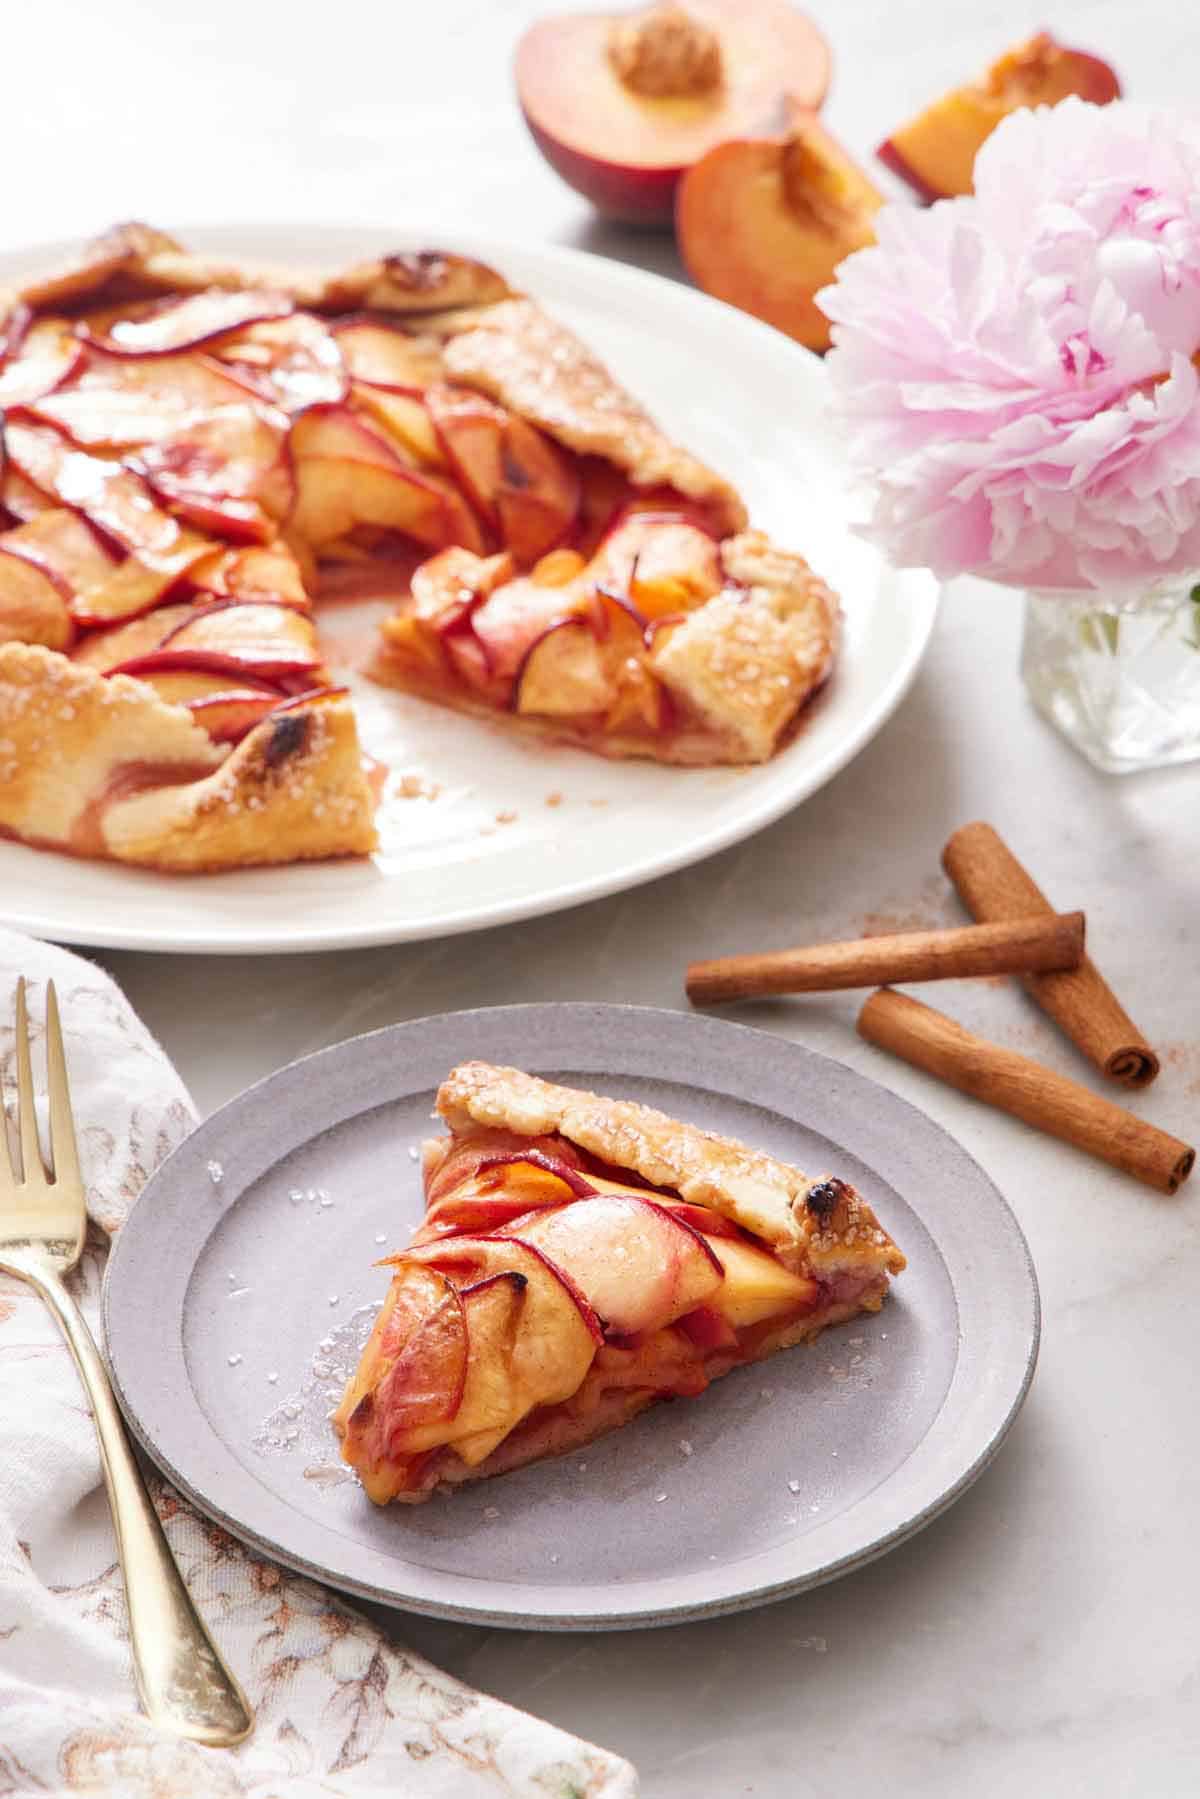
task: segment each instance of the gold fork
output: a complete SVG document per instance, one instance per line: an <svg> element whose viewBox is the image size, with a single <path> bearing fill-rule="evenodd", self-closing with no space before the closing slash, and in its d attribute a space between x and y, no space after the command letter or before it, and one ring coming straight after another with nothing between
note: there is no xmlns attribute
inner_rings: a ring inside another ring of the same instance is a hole
<svg viewBox="0 0 1200 1799"><path fill-rule="evenodd" d="M20 1177L8 1142L2 1092L0 1102L0 1268L31 1284L50 1307L74 1358L93 1412L124 1578L131 1643L138 1686L146 1713L157 1726L205 1745L228 1746L243 1740L253 1728L254 1716L239 1685L222 1660L182 1581L125 1432L105 1368L83 1316L61 1278L79 1263L86 1232L85 1191L79 1170L56 994L52 981L47 988L46 1045L52 1173L43 1165L34 1100L24 979L16 992L16 1056Z"/></svg>

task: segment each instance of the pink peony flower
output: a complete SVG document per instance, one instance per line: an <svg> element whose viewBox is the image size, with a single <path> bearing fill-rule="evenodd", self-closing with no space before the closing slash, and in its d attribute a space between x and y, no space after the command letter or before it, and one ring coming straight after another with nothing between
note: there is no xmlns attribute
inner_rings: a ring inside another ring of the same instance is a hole
<svg viewBox="0 0 1200 1799"><path fill-rule="evenodd" d="M850 429L852 464L873 483L876 503L866 533L900 565L926 565L945 577L966 571L1029 588L1126 588L1165 576L1200 571L1200 148L1200 123L1120 102L1099 108L1070 98L1056 107L1011 114L988 139L975 164L975 194L918 210L894 205L879 214L877 245L850 256L816 299L835 326L828 364L840 413Z"/></svg>

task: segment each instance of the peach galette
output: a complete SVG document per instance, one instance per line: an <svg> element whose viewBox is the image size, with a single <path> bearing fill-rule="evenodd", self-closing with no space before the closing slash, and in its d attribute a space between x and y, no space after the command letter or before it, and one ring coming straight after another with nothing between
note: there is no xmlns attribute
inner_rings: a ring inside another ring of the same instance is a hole
<svg viewBox="0 0 1200 1799"><path fill-rule="evenodd" d="M169 870L211 869L369 852L374 842L372 786L365 776L352 703L324 665L313 603L356 595L395 600L368 673L421 697L605 753L679 763L758 762L772 755L833 661L837 603L801 558L752 531L734 488L667 438L574 337L484 265L439 251L385 257L327 276L229 265L198 258L146 226L122 226L90 246L79 264L0 298L0 831L30 843Z"/></svg>
<svg viewBox="0 0 1200 1799"><path fill-rule="evenodd" d="M376 1503L424 1501L432 1492L574 1450L626 1422L658 1399L697 1395L723 1373L813 1338L826 1327L879 1307L905 1259L858 1192L835 1176L813 1180L774 1158L642 1106L552 1084L514 1069L470 1062L451 1071L436 1102L451 1134L424 1145L425 1219L406 1250L385 1259L394 1276L366 1348L333 1419L345 1456Z"/></svg>

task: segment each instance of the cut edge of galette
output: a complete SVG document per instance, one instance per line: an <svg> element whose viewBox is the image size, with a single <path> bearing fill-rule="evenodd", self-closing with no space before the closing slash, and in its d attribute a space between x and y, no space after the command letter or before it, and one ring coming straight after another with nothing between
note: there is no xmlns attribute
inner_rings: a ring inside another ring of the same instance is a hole
<svg viewBox="0 0 1200 1799"><path fill-rule="evenodd" d="M786 743L804 705L830 675L838 641L838 601L802 558L753 529L731 483L673 442L573 334L486 265L443 250L397 253L325 273L193 255L167 234L135 223L104 233L73 263L0 295L0 833L39 847L185 873L371 852L378 792L364 769L352 702L325 666L317 621L322 600L369 595L394 600L368 671L377 681L510 730L614 756L693 765L762 763Z"/></svg>
<svg viewBox="0 0 1200 1799"><path fill-rule="evenodd" d="M424 1144L425 1218L406 1249L385 1259L392 1283L333 1420L343 1454L376 1504L424 1502L433 1493L578 1450L661 1400L697 1396L724 1373L814 1339L828 1327L880 1308L906 1259L860 1193L835 1175L812 1178L778 1159L645 1106L559 1085L512 1068L473 1062L453 1069L436 1097L448 1134Z"/></svg>

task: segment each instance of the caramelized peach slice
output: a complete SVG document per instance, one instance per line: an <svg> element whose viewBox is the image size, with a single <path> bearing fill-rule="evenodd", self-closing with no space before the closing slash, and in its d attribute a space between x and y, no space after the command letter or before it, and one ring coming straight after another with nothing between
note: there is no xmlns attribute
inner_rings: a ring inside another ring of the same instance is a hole
<svg viewBox="0 0 1200 1799"><path fill-rule="evenodd" d="M136 460L157 498L190 523L228 537L264 543L274 534L275 522L288 514L295 490L290 464L284 452L282 433L248 405L227 406L189 423L178 432L146 447Z"/></svg>
<svg viewBox="0 0 1200 1799"><path fill-rule="evenodd" d="M507 1227L520 1241L534 1245L570 1276L607 1328L623 1334L657 1330L711 1298L723 1282L722 1264L705 1239L672 1213L648 1199L631 1196L598 1195Z"/></svg>
<svg viewBox="0 0 1200 1799"><path fill-rule="evenodd" d="M116 568L116 560L100 543L94 532L82 518L66 508L49 507L36 513L4 536L0 543L12 553L18 553L42 570L53 580L73 608L93 588L105 582Z"/></svg>
<svg viewBox="0 0 1200 1799"><path fill-rule="evenodd" d="M406 1261L398 1270L358 1366L333 1417L334 1428L343 1439L343 1458L357 1468L372 1499L391 1498L396 1489L382 1465L406 1452L409 1437L424 1426L443 1425L460 1410L466 1383L469 1347L467 1327L459 1292L446 1276L415 1261Z"/></svg>
<svg viewBox="0 0 1200 1799"><path fill-rule="evenodd" d="M513 708L519 713L550 717L587 715L607 710L616 694L605 659L591 624L583 618L559 619L544 630L527 651L517 671L514 686Z"/></svg>
<svg viewBox="0 0 1200 1799"><path fill-rule="evenodd" d="M350 390L354 403L402 459L418 467L446 468L446 459L428 411L418 396L355 382Z"/></svg>
<svg viewBox="0 0 1200 1799"><path fill-rule="evenodd" d="M141 675L176 669L199 669L233 676L244 675L271 681L311 675L321 667L312 625L307 615L281 603L219 600L195 610L169 630L154 649L118 665L120 672Z"/></svg>
<svg viewBox="0 0 1200 1799"><path fill-rule="evenodd" d="M404 1448L409 1452L451 1440L462 1457L476 1465L534 1406L558 1404L577 1393L603 1337L597 1316L568 1274L532 1244L495 1237L459 1237L411 1250L397 1260L401 1265L415 1261L446 1275L460 1290L464 1309L471 1305L470 1293L488 1290L497 1295L480 1312L468 1311L471 1352L463 1398L448 1430L442 1423L407 1433ZM516 1307L520 1306L519 1328L512 1328ZM497 1292L507 1284L507 1295Z"/></svg>
<svg viewBox="0 0 1200 1799"><path fill-rule="evenodd" d="M580 14L544 19L530 28L517 47L516 74L519 100L534 141L560 176L607 215L642 223L669 224L679 175L717 144L742 133L772 129L786 92L808 107L820 106L829 80L829 52L817 28L787 0L683 0L683 4L654 4L632 12Z"/></svg>
<svg viewBox="0 0 1200 1799"><path fill-rule="evenodd" d="M519 563L527 567L563 542L576 524L581 494L579 474L569 457L533 426L471 391L450 387L433 387L425 394L425 401L447 457L475 508L496 529Z"/></svg>
<svg viewBox="0 0 1200 1799"><path fill-rule="evenodd" d="M0 369L0 407L9 409L34 402L53 391L84 361L84 347L69 326L58 318L36 319L23 335Z"/></svg>
<svg viewBox="0 0 1200 1799"><path fill-rule="evenodd" d="M723 1270L723 1283L710 1301L733 1328L743 1328L780 1314L807 1309L814 1305L819 1291L817 1283L786 1268L765 1250L745 1241L722 1239L712 1245Z"/></svg>
<svg viewBox="0 0 1200 1799"><path fill-rule="evenodd" d="M94 334L84 325L80 332L112 355L131 358L169 355L232 334L250 324L291 314L294 302L284 294L246 289L225 290L210 288L197 293L157 304L148 310L138 309L138 316L114 320L105 331Z"/></svg>
<svg viewBox="0 0 1200 1799"><path fill-rule="evenodd" d="M6 538L0 538L0 642L22 642L42 645L53 650L64 650L72 640L75 630L68 592L57 579L20 553Z"/></svg>
<svg viewBox="0 0 1200 1799"><path fill-rule="evenodd" d="M526 1161L535 1156L541 1164L548 1164L566 1180L578 1177L582 1159L574 1145L556 1136L529 1138L500 1128L489 1128L462 1139L448 1137L428 1140L423 1147L427 1204L431 1205L475 1174L481 1166L497 1167L515 1158Z"/></svg>
<svg viewBox="0 0 1200 1799"><path fill-rule="evenodd" d="M455 543L474 550L484 548L477 526L455 488L434 471L419 471L403 463L389 444L346 406L311 407L294 422L289 440L297 493L288 525L295 534L318 549L363 524L397 530L435 549Z"/></svg>
<svg viewBox="0 0 1200 1799"><path fill-rule="evenodd" d="M342 402L348 393L348 378L341 350L328 322L301 311L285 318L252 324L246 330L213 346L213 354L235 375L289 414L297 414L311 406Z"/></svg>
<svg viewBox="0 0 1200 1799"><path fill-rule="evenodd" d="M1054 104L1071 94L1100 105L1120 97L1119 78L1107 63L1088 53L1063 47L1048 32L1041 32L999 57L980 80L950 91L885 140L876 154L924 199L933 200L972 192L975 155L1000 120L1018 108Z"/></svg>
<svg viewBox="0 0 1200 1799"><path fill-rule="evenodd" d="M442 379L442 353L436 338L410 335L398 327L377 320L353 318L333 325L332 330L352 381L402 392L421 390Z"/></svg>
<svg viewBox="0 0 1200 1799"><path fill-rule="evenodd" d="M146 656L159 647L169 633L192 617L197 609L196 602L189 600L179 603L164 605L127 622L88 632L74 651L73 660L106 674L130 662Z"/></svg>
<svg viewBox="0 0 1200 1799"><path fill-rule="evenodd" d="M39 489L82 515L101 532L140 559L148 568L178 576L208 545L183 529L171 515L156 505L143 479L127 467L72 449L56 432L42 427L9 422L5 435L7 454L16 468Z"/></svg>
<svg viewBox="0 0 1200 1799"><path fill-rule="evenodd" d="M639 511L626 516L604 540L593 562L598 578L630 599L644 620L691 611L721 589L724 580L719 547L712 534L682 513Z"/></svg>
<svg viewBox="0 0 1200 1799"><path fill-rule="evenodd" d="M220 364L200 354L127 360L89 350L79 365L48 395L31 403L30 411L66 435L78 448L114 451L175 437L201 414L214 414L229 408L253 408L265 424L273 423L279 436L287 426L286 416L238 383Z"/></svg>
<svg viewBox="0 0 1200 1799"><path fill-rule="evenodd" d="M278 539L269 544L238 549L221 548L188 569L189 586L218 597L276 599L305 610L310 605L300 568L290 546Z"/></svg>
<svg viewBox="0 0 1200 1799"><path fill-rule="evenodd" d="M790 132L784 138L732 141L710 152L687 174L678 191L677 225L681 252L691 275L704 290L768 322L809 347L820 351L829 345L829 323L812 298L847 255L873 241L873 222L883 196L814 118L795 115Z"/></svg>

